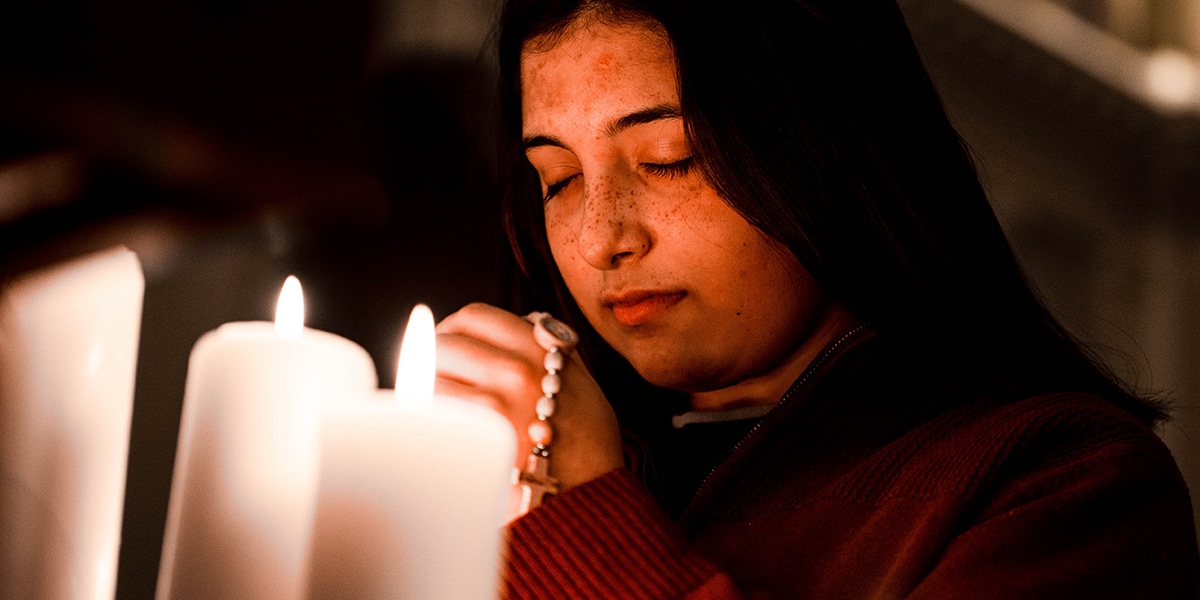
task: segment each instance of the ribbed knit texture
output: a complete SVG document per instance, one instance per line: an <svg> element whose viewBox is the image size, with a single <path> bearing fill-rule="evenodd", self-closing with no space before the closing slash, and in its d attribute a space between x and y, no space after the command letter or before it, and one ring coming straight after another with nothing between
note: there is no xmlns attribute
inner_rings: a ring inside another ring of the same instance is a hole
<svg viewBox="0 0 1200 600"><path fill-rule="evenodd" d="M511 598L569 598L573 599L642 598L676 598L699 586L716 573L716 566L688 553L686 545L665 514L629 471L621 468L550 501L530 515L515 522L511 528L507 594Z"/></svg>
<svg viewBox="0 0 1200 600"><path fill-rule="evenodd" d="M1188 494L1168 451L1152 432L1107 401L1082 394L1054 394L1020 400L964 399L928 387L923 373L907 378L892 356L856 351L824 368L804 391L768 416L704 484L679 523L672 523L631 473L622 469L576 488L515 522L511 528L506 594L513 598L815 598L860 599L1197 598L1200 563Z"/></svg>

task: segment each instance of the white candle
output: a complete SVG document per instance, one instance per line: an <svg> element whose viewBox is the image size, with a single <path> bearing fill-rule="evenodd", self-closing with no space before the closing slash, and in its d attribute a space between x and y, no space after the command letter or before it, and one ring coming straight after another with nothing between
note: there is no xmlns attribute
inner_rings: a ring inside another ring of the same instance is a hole
<svg viewBox="0 0 1200 600"><path fill-rule="evenodd" d="M287 283L281 296L276 322L229 322L197 341L190 358L157 594L159 600L191 598L290 600L304 597L319 464L320 406L327 397L363 395L376 387L377 378L370 356L359 346L337 335L302 327L303 312L298 283Z"/></svg>
<svg viewBox="0 0 1200 600"><path fill-rule="evenodd" d="M5 286L0 301L0 598L45 599L102 599L114 596L144 281L137 255L125 248L114 248L23 276Z"/></svg>
<svg viewBox="0 0 1200 600"><path fill-rule="evenodd" d="M452 598L473 600L497 597L502 543L501 533L515 453L515 437L509 423L493 410L448 397L432 398L435 354L432 314L420 306L411 317L401 353L396 394L381 389L374 395L332 405L326 415L319 504L313 542L314 554L311 598L404 599Z"/></svg>

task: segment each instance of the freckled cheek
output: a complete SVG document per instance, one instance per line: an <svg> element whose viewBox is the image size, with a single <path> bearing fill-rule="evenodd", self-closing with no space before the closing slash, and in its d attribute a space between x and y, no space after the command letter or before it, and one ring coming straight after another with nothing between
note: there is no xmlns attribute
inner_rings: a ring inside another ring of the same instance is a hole
<svg viewBox="0 0 1200 600"><path fill-rule="evenodd" d="M547 237L552 253L558 262L567 256L566 250L576 245L578 238L578 233L573 227L569 227L567 221L563 216L548 214L545 222Z"/></svg>
<svg viewBox="0 0 1200 600"><path fill-rule="evenodd" d="M548 214L546 220L547 237L553 259L564 281L581 306L585 304L578 295L582 293L586 295L590 291L586 289L589 285L589 275L592 270L583 260L578 251L579 230L574 225L574 220L565 217Z"/></svg>

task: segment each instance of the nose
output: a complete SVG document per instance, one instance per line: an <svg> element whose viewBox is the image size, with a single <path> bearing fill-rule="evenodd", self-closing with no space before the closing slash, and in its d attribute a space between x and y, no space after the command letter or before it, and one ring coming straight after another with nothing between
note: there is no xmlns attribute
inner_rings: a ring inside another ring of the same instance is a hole
<svg viewBox="0 0 1200 600"><path fill-rule="evenodd" d="M653 244L653 237L643 215L642 192L632 177L622 177L618 174L611 174L593 181L585 190L584 207L578 240L579 254L592 266L601 270L615 269L624 263L642 256L649 252Z"/></svg>

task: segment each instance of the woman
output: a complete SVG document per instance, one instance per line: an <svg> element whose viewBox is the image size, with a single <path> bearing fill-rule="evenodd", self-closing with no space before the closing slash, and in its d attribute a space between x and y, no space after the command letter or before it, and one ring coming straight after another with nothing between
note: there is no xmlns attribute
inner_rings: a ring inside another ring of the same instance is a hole
<svg viewBox="0 0 1200 600"><path fill-rule="evenodd" d="M555 494L512 522L506 589L511 597L751 597L878 598L1177 597L1197 594L1197 550L1188 493L1169 454L1149 428L1162 416L1159 405L1128 392L1074 343L1031 293L920 63L896 6L889 0L766 0L759 2L511 0L505 8L500 50L507 141L517 166L506 212L512 243L542 302L581 334L578 354L569 333L539 313L523 318L491 306L470 305L439 324L440 391L491 405L509 418L523 443L520 465L527 506L548 489Z"/></svg>

